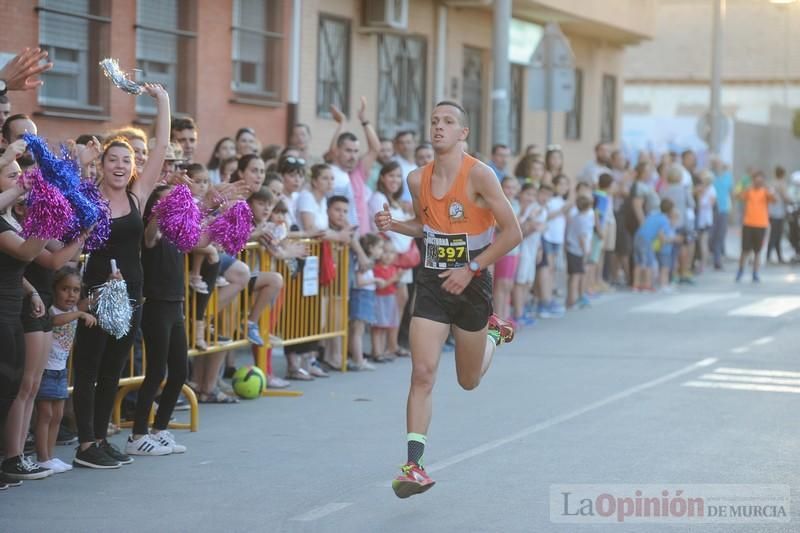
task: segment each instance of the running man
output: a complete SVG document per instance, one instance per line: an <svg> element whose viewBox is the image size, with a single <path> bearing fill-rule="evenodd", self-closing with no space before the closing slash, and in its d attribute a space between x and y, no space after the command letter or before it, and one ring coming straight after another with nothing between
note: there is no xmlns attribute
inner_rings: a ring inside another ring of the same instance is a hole
<svg viewBox="0 0 800 533"><path fill-rule="evenodd" d="M424 239L422 266L415 282L416 292L410 328L412 371L407 407L408 459L392 485L396 495L402 499L426 491L435 484L423 469L423 454L432 411L432 392L442 349L451 329L456 343L455 355L458 383L466 390L475 389L490 365L496 346L513 340L513 328L492 314L492 280L487 268L521 242L522 234L516 217L493 171L486 165L464 152L463 147L469 132L465 110L458 103L443 101L436 105L431 116L430 133L435 154L433 162L409 173L408 182L416 217L407 221L393 221L388 206L374 216L378 231L392 231ZM495 225L501 230L493 243Z"/></svg>

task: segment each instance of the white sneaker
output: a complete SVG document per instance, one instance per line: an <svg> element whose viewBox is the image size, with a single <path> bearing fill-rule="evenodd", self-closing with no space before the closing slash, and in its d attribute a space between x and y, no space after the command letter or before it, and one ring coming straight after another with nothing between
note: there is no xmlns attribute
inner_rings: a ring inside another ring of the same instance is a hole
<svg viewBox="0 0 800 533"><path fill-rule="evenodd" d="M62 473L67 471L68 469L63 466L55 459L51 459L43 462L38 462L39 466L46 469L51 470L56 474Z"/></svg>
<svg viewBox="0 0 800 533"><path fill-rule="evenodd" d="M130 435L127 440L125 451L128 455L157 456L167 455L173 452L171 447L164 445L150 435L144 435L139 438L134 440L132 435Z"/></svg>
<svg viewBox="0 0 800 533"><path fill-rule="evenodd" d="M162 430L158 432L151 434L151 437L160 444L171 448L173 453L185 453L187 449L186 446L177 443L173 435L167 430Z"/></svg>
<svg viewBox="0 0 800 533"><path fill-rule="evenodd" d="M63 469L64 467L64 471L68 471L73 469L73 465L64 462L58 458L53 458L52 460L59 464Z"/></svg>

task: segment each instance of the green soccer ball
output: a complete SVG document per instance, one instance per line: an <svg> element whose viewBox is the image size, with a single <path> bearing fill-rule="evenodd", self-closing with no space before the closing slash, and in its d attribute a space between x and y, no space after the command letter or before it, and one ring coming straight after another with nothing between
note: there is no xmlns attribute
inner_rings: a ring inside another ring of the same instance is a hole
<svg viewBox="0 0 800 533"><path fill-rule="evenodd" d="M260 397L265 389L266 385L266 377L260 368L253 366L245 366L237 370L234 374L232 380L232 387L236 394L242 398L247 399L254 399Z"/></svg>

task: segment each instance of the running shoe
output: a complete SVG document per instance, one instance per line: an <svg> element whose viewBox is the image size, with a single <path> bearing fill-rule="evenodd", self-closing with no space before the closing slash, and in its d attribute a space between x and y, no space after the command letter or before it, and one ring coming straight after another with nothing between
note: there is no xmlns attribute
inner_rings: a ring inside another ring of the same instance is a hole
<svg viewBox="0 0 800 533"><path fill-rule="evenodd" d="M754 272L752 276L752 279L753 283L758 283L760 282L760 278L758 274Z"/></svg>
<svg viewBox="0 0 800 533"><path fill-rule="evenodd" d="M495 315L493 313L489 318L488 326L489 324L488 334L494 338L496 346L511 342L514 337L514 329L511 323L501 319Z"/></svg>
<svg viewBox="0 0 800 533"><path fill-rule="evenodd" d="M416 494L423 493L432 487L435 483L427 474L422 467L413 462L409 462L401 467L401 474L394 479L392 483L392 487L397 497L404 499Z"/></svg>
<svg viewBox="0 0 800 533"><path fill-rule="evenodd" d="M743 270L742 270L737 271L737 272L735 280L737 283L741 281L742 278L744 273Z"/></svg>
<svg viewBox="0 0 800 533"><path fill-rule="evenodd" d="M50 460L38 463L40 467L51 470L56 474L63 473L73 468L60 462L55 459L50 459Z"/></svg>
<svg viewBox="0 0 800 533"><path fill-rule="evenodd" d="M577 304L580 309L588 308L591 307L591 303L589 299L586 295L582 295L578 300Z"/></svg>

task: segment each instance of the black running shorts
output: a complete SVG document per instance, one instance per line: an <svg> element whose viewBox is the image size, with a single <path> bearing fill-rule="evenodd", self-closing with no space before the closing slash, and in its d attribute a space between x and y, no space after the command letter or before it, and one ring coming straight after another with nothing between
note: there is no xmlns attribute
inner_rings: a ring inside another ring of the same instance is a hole
<svg viewBox="0 0 800 533"><path fill-rule="evenodd" d="M456 326L465 331L479 331L486 327L489 317L493 313L492 294L492 278L489 272L485 270L481 271L480 275L473 278L470 283L460 295L455 295L442 289L443 279L438 277L444 270L420 268L415 284L415 295L412 316L428 319L433 321Z"/></svg>

